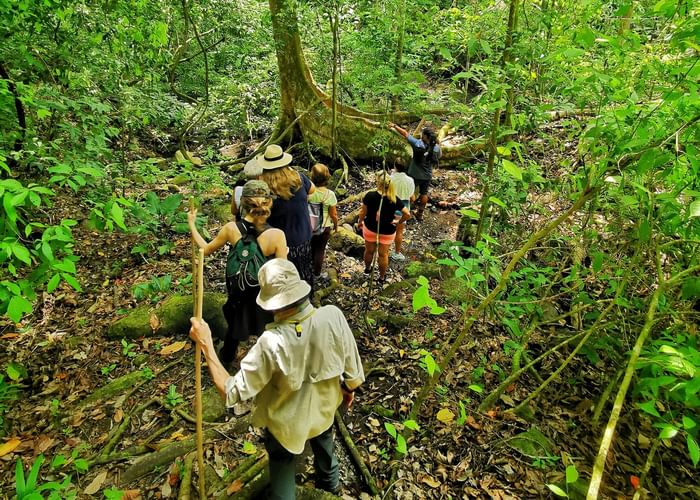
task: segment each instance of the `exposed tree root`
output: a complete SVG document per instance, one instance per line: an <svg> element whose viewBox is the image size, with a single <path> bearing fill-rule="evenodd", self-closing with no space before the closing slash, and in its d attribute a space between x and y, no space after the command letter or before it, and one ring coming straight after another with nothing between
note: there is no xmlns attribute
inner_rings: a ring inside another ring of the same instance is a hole
<svg viewBox="0 0 700 500"><path fill-rule="evenodd" d="M186 440L170 444L146 456L141 458L131 465L124 473L121 478L121 484L128 484L137 479L149 473L156 467L166 465L172 462L176 457L181 456L194 450L196 445L194 435ZM204 438L207 442L219 436L219 431L239 433L245 431L249 424L249 418L242 418L215 428L209 429L204 432Z"/></svg>
<svg viewBox="0 0 700 500"><path fill-rule="evenodd" d="M120 425L114 428L107 444L99 455L101 457L107 457L114 449L126 430L129 426L134 415L139 415L149 406L153 404L157 404L161 403L157 399L152 398L136 408L132 413L125 415Z"/></svg>
<svg viewBox="0 0 700 500"><path fill-rule="evenodd" d="M192 474L193 465L195 457L195 453L191 453L187 455L185 460L182 477L180 484L179 492L178 496L178 500L191 500Z"/></svg>
<svg viewBox="0 0 700 500"><path fill-rule="evenodd" d="M338 429L343 438L343 440L353 460L363 476L364 480L370 491L375 496L379 494L374 478L367 467L362 457L352 439L339 411L336 410L335 419Z"/></svg>

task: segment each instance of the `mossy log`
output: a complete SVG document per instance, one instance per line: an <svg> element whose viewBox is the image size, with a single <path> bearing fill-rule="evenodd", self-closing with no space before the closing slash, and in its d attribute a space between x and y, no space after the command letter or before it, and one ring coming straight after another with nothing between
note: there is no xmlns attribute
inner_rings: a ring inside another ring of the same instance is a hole
<svg viewBox="0 0 700 500"><path fill-rule="evenodd" d="M332 249L345 253L347 255L355 257L361 257L364 253L364 239L360 236L344 227L340 226L337 231L331 233L329 244Z"/></svg>
<svg viewBox="0 0 700 500"><path fill-rule="evenodd" d="M185 440L169 444L160 449L149 454L135 461L121 476L120 484L125 485L130 483L151 472L157 467L169 464L176 458L191 452L196 448L195 435ZM249 419L248 416L235 420L225 425L209 429L204 432L204 440L209 441L220 437L228 433L239 434L245 431L249 425Z"/></svg>
<svg viewBox="0 0 700 500"><path fill-rule="evenodd" d="M446 268L434 262L423 262L413 261L405 268L406 275L410 278L416 278L422 275L428 278L440 278L444 277L443 274ZM448 268L448 275L453 274Z"/></svg>
<svg viewBox="0 0 700 500"><path fill-rule="evenodd" d="M145 380L142 371L135 371L115 379L98 389L76 404L76 409L81 409L91 405L97 402L103 403L122 394L135 385Z"/></svg>
<svg viewBox="0 0 700 500"><path fill-rule="evenodd" d="M107 334L111 338L134 338L154 336L185 336L189 330L193 307L192 295L173 295L167 298L154 308L149 305L139 306L124 317L114 322L109 328ZM227 326L221 309L227 298L224 293L204 293L203 317L210 327L215 338L223 338L226 332Z"/></svg>
<svg viewBox="0 0 700 500"><path fill-rule="evenodd" d="M367 318L372 320L379 324L390 326L397 328L404 328L411 325L414 321L413 317L399 314L393 314L381 309L372 311L368 311Z"/></svg>

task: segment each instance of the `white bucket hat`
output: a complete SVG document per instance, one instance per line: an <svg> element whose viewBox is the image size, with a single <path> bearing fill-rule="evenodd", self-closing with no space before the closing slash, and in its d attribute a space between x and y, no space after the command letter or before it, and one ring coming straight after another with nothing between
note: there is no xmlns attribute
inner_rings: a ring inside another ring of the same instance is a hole
<svg viewBox="0 0 700 500"><path fill-rule="evenodd" d="M273 311L282 309L308 296L311 291L311 286L305 281L300 279L299 273L293 263L285 259L275 258L265 263L260 269L258 275L258 279L260 286L260 291L256 300L257 304L263 309L269 311Z"/></svg>
<svg viewBox="0 0 700 500"><path fill-rule="evenodd" d="M267 146L264 153L255 157L257 164L264 170L270 170L283 167L290 164L292 160L292 155L284 152L280 146L275 144Z"/></svg>

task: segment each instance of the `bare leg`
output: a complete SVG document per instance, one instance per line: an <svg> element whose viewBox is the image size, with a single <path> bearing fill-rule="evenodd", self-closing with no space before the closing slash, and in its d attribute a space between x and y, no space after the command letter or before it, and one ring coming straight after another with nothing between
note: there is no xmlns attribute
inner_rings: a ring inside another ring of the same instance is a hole
<svg viewBox="0 0 700 500"><path fill-rule="evenodd" d="M379 277L380 281L381 280L385 279L386 272L388 268L388 264L389 254L390 245L380 244L379 245L378 257Z"/></svg>
<svg viewBox="0 0 700 500"><path fill-rule="evenodd" d="M372 263L373 257L376 247L376 242L371 242L365 241L365 245L364 260L366 270L369 269Z"/></svg>
<svg viewBox="0 0 700 500"><path fill-rule="evenodd" d="M405 223L404 223L397 225L396 231L395 242L395 249L396 253L401 253L403 237Z"/></svg>

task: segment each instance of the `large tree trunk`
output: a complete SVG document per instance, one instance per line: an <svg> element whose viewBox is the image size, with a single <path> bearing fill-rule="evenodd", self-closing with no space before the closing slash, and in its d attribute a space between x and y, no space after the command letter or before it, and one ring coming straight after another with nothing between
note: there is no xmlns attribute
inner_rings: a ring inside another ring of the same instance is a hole
<svg viewBox="0 0 700 500"><path fill-rule="evenodd" d="M280 120L278 124L278 131L283 131L299 117L291 132L295 138L299 138L319 148L322 153L328 156L332 155L332 99L315 84L303 53L296 13L292 0L269 0L274 41L278 63L281 86ZM388 121L402 122L413 117L406 113L391 113L387 115L362 112L352 107L336 104L337 145L340 151L356 160L366 160L381 159L381 154L370 145L378 142L389 145L386 159L409 156L405 141L385 128ZM441 166L455 165L470 158L484 147L461 145L454 148L444 148Z"/></svg>

